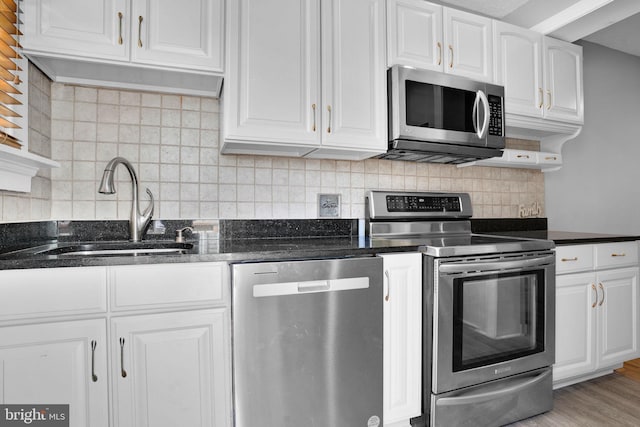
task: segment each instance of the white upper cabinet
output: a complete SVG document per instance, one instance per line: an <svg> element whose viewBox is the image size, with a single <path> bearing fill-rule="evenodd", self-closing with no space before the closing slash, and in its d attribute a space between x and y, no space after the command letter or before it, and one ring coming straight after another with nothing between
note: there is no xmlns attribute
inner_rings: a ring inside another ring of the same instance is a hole
<svg viewBox="0 0 640 427"><path fill-rule="evenodd" d="M543 36L539 33L501 22L495 22L494 45L495 43L496 83L505 86L505 110L510 115L515 114L580 124L584 121L582 75L582 47L573 44ZM507 125L509 125L509 116L507 116Z"/></svg>
<svg viewBox="0 0 640 427"><path fill-rule="evenodd" d="M509 24L501 22L495 22L495 79L496 83L505 87L505 110L512 114L523 114L533 116L543 116L543 96L544 95L542 46L544 37L539 33Z"/></svg>
<svg viewBox="0 0 640 427"><path fill-rule="evenodd" d="M392 0L387 2L387 12L388 66L399 64L438 71L443 71L442 19L442 6L422 1L412 0Z"/></svg>
<svg viewBox="0 0 640 427"><path fill-rule="evenodd" d="M493 68L492 64L493 54L493 20L476 15L445 7L443 10L444 44L447 53L445 67L445 72L477 80L489 82L493 82Z"/></svg>
<svg viewBox="0 0 640 427"><path fill-rule="evenodd" d="M212 96L217 96L221 85L221 77L224 67L223 55L224 33L224 0L185 0L178 3L167 0L33 0L24 2L24 36L22 43L25 52L52 80L67 83Z"/></svg>
<svg viewBox="0 0 640 427"><path fill-rule="evenodd" d="M580 123L584 123L583 88L582 47L548 37L544 37L545 84L545 93L546 97L545 106L545 117L557 120Z"/></svg>
<svg viewBox="0 0 640 427"><path fill-rule="evenodd" d="M228 37L227 68L224 96L224 120L223 133L225 141L223 151L235 153L275 154L301 156L315 149L320 141L320 43L319 0L282 0L278 1L250 0L239 0L228 5L227 14ZM244 141L240 143L231 143L232 139Z"/></svg>
<svg viewBox="0 0 640 427"><path fill-rule="evenodd" d="M385 49L385 0L333 0L322 4L322 68L322 112L321 116L322 128L321 147L308 157L347 159L362 159L386 151L387 145L387 108Z"/></svg>
<svg viewBox="0 0 640 427"><path fill-rule="evenodd" d="M418 0L393 0L388 2L388 66L398 64L433 70L466 77L481 81L493 82L493 73L492 53L493 47L493 23L491 19Z"/></svg>
<svg viewBox="0 0 640 427"><path fill-rule="evenodd" d="M223 0L183 0L178 7L170 0L139 1L119 0L36 0L25 3L25 35L24 46L26 51L38 51L57 56L72 55L81 58L109 59L142 63L222 72Z"/></svg>
<svg viewBox="0 0 640 427"><path fill-rule="evenodd" d="M362 159L386 151L386 110L385 23L384 0L334 0L330 1L308 0L240 0L229 4L227 10L228 43L223 122L223 153L279 155L345 159Z"/></svg>
<svg viewBox="0 0 640 427"><path fill-rule="evenodd" d="M182 0L178 3L171 0L133 0L132 5L131 58L133 62L181 67L223 72L223 54L222 44L224 33L222 0Z"/></svg>
<svg viewBox="0 0 640 427"><path fill-rule="evenodd" d="M26 50L38 50L47 51L52 54L85 56L89 55L96 58L123 60L129 59L129 43L124 43L124 37L129 28L130 4L128 0L36 0L23 2L24 14L24 27L25 39L22 43Z"/></svg>

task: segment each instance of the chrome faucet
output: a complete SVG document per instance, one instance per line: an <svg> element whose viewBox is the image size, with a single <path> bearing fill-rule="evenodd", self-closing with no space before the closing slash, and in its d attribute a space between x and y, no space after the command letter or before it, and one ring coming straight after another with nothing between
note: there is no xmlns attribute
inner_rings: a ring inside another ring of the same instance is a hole
<svg viewBox="0 0 640 427"><path fill-rule="evenodd" d="M130 232L130 240L134 242L141 241L143 233L147 227L152 217L154 209L154 198L152 193L147 187L146 192L150 198L150 203L143 213L140 213L140 209L138 195L138 181L137 176L133 167L129 161L122 157L115 157L106 165L100 185L99 192L105 194L113 194L117 192L114 183L114 171L118 164L123 164L127 169L131 178L132 184L132 206L129 224Z"/></svg>

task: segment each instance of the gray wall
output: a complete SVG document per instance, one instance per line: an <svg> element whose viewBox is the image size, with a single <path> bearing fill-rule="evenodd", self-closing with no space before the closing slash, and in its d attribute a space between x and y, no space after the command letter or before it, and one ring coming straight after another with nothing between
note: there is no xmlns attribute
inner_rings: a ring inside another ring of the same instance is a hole
<svg viewBox="0 0 640 427"><path fill-rule="evenodd" d="M545 174L546 211L549 221L549 228L553 230L631 234L640 235L640 58L584 41L584 62L585 123L581 133L578 137L565 143L562 154L564 164L560 171Z"/></svg>

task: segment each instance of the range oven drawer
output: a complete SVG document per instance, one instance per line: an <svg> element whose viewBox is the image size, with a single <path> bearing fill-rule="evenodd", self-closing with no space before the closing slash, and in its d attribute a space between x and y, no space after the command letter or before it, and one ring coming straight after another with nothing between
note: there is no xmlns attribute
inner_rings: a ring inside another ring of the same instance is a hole
<svg viewBox="0 0 640 427"><path fill-rule="evenodd" d="M553 406L552 385L552 372L551 367L545 368L463 389L439 395L432 395L430 427L461 426L492 426L503 425L551 410Z"/></svg>

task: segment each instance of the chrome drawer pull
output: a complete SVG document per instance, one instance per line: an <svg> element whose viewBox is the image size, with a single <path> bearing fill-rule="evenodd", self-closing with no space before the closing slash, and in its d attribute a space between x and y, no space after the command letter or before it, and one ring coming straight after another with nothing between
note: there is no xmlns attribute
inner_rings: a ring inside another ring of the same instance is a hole
<svg viewBox="0 0 640 427"><path fill-rule="evenodd" d="M564 262L574 261L578 261L578 257L574 257L572 258L561 258L561 261Z"/></svg>
<svg viewBox="0 0 640 427"><path fill-rule="evenodd" d="M93 382L97 382L98 381L98 377L95 373L95 351L97 346L97 342L93 339L91 342L91 350L92 354L91 361L91 373L92 373L91 377Z"/></svg>
<svg viewBox="0 0 640 427"><path fill-rule="evenodd" d="M387 292L385 297L385 301L389 301L390 297L390 284L391 286L390 279L390 274L388 270L385 270L385 274L387 281Z"/></svg>
<svg viewBox="0 0 640 427"><path fill-rule="evenodd" d="M612 253L611 256L614 257L623 257L627 255L624 253Z"/></svg>
<svg viewBox="0 0 640 427"><path fill-rule="evenodd" d="M124 350L125 340L122 336L119 340L120 345L121 349L120 355L121 357L121 375L124 379L125 378L127 377L127 373L125 369L124 368Z"/></svg>

